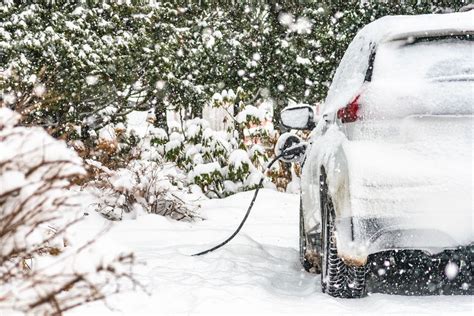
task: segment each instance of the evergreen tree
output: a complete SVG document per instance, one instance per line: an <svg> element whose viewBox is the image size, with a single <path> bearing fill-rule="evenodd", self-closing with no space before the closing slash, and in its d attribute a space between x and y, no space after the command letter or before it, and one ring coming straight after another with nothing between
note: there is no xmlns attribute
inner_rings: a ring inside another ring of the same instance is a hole
<svg viewBox="0 0 474 316"><path fill-rule="evenodd" d="M214 94L231 89L237 93L233 101L235 115L247 105L254 105L266 100L274 100L274 122L279 120L279 112L289 99L311 104L324 100L333 75L349 43L360 28L378 18L390 14L414 14L456 11L467 2L463 0L447 1L362 1L321 0L278 4L258 2L208 5L164 3L139 4L73 3L8 3L0 8L0 81L1 101L23 115L22 123L47 127L53 136L81 140L92 146L98 144L95 137L102 128L109 126L115 128L125 122L126 115L134 110L153 110L156 116L155 125L166 129L166 109L181 110L186 119L201 116L203 107L210 103L219 106L212 98Z"/></svg>

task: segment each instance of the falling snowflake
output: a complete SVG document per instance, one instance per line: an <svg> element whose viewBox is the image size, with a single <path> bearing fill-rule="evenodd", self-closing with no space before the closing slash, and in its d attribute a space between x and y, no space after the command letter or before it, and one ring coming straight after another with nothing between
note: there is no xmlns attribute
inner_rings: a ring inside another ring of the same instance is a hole
<svg viewBox="0 0 474 316"><path fill-rule="evenodd" d="M91 75L86 77L86 82L87 84L92 86L93 85L97 84L98 80L98 77L93 75Z"/></svg>
<svg viewBox="0 0 474 316"><path fill-rule="evenodd" d="M453 280L458 275L459 269L458 265L456 263L452 262L448 262L448 263L445 267L445 271L444 271L446 276L449 280Z"/></svg>
<svg viewBox="0 0 474 316"><path fill-rule="evenodd" d="M162 90L164 89L166 84L165 81L161 80L160 80L156 82L156 85L155 85L158 90Z"/></svg>
<svg viewBox="0 0 474 316"><path fill-rule="evenodd" d="M16 102L16 97L14 93L7 93L2 96L4 101L5 101L6 104L12 104Z"/></svg>
<svg viewBox="0 0 474 316"><path fill-rule="evenodd" d="M283 25L288 26L292 24L293 22L294 17L293 16L291 13L280 13L278 17L279 22Z"/></svg>
<svg viewBox="0 0 474 316"><path fill-rule="evenodd" d="M42 97L46 91L46 88L44 84L37 84L33 89L33 91L34 95L38 97Z"/></svg>

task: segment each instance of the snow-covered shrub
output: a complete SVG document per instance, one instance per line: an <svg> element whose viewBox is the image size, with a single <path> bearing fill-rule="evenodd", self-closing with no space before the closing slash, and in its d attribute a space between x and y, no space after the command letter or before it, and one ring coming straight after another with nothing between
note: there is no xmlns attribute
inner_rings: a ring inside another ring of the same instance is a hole
<svg viewBox="0 0 474 316"><path fill-rule="evenodd" d="M192 220L196 215L193 204L188 202L188 189L184 186L185 177L175 164L183 158L178 155L182 147L182 135L174 132L169 137L165 130L152 125L154 121L154 116L153 112L134 111L127 118L127 127L122 133L128 138L133 138L136 142L123 159L120 165L110 163L110 159L105 161L97 154L85 159L85 166L88 172L86 178L79 183L84 191L96 196L89 208L90 211L97 211L108 219L113 220L120 220L126 218L134 218L141 214L150 213L162 215L178 220ZM164 156L173 162L163 163ZM112 142L115 138L111 138L108 142ZM119 148L124 143L118 143Z"/></svg>
<svg viewBox="0 0 474 316"><path fill-rule="evenodd" d="M149 133L150 139L150 143L155 146L160 146L165 145L168 140L168 136L165 130L161 128L158 128L152 127ZM164 153L164 148L160 147L160 152Z"/></svg>
<svg viewBox="0 0 474 316"><path fill-rule="evenodd" d="M208 121L200 118L185 121L181 124L175 123L170 124L173 128L168 140L164 145L164 158L177 164L179 168L188 173L187 184L197 184L203 192L210 196L222 197L237 192L256 188L268 161L273 154L271 137L275 136L271 119L263 107L247 107L243 112L251 108L252 115L238 114L239 122L234 125L230 125L225 131L217 131L210 128ZM241 129L248 137L241 139L237 129ZM267 178L266 185L271 186Z"/></svg>
<svg viewBox="0 0 474 316"><path fill-rule="evenodd" d="M184 147L183 148L184 135L178 132L174 132L170 134L168 141L165 145L165 158L171 161L175 161L176 163L181 164L183 163L183 159L180 155Z"/></svg>
<svg viewBox="0 0 474 316"><path fill-rule="evenodd" d="M209 163L203 163L192 166L188 176L189 183L197 184L203 192L211 192L220 197L223 189L224 177L222 173L222 169L221 165L217 162L211 162Z"/></svg>
<svg viewBox="0 0 474 316"><path fill-rule="evenodd" d="M94 131L91 132L87 142L86 151L81 153L83 158L92 158L113 169L125 166L130 160L137 158L138 152L136 150L140 143L140 139L132 132L128 132L126 126L126 122L121 122L116 124L110 123L101 128L96 134ZM69 143L74 144L74 140Z"/></svg>
<svg viewBox="0 0 474 316"><path fill-rule="evenodd" d="M126 167L113 170L103 166L96 161L87 160L88 167L95 170L95 180L89 182L84 186L87 192L91 193L96 197L94 203L89 206L111 220L121 220L125 218L135 218L142 214L151 213L169 217L176 220L191 220L197 216L190 203L186 203L186 193L183 189L183 176L178 173L174 165L160 163L148 160L133 160Z"/></svg>
<svg viewBox="0 0 474 316"><path fill-rule="evenodd" d="M251 161L250 162L249 154L245 151L241 149L236 149L230 154L228 159L227 174L230 181L236 182L238 181L243 182L247 178L254 167Z"/></svg>
<svg viewBox="0 0 474 316"><path fill-rule="evenodd" d="M19 118L18 114L6 108L0 108L0 210L1 214L0 229L2 233L1 252L1 257L11 257L16 251L34 249L40 247L57 247L62 248L61 242L62 234L56 234L47 226L38 224L45 223L52 225L55 220L60 224L67 221L67 217L71 215L71 207L72 195L67 189L70 178L84 174L81 159L62 142L57 141L51 137L40 128L14 127ZM55 245L49 242L54 240L47 235L57 235L54 237ZM17 240L18 235L26 237Z"/></svg>
<svg viewBox="0 0 474 316"><path fill-rule="evenodd" d="M129 272L134 260L131 254L109 254L107 258L91 257L85 252L90 250L94 239L83 243L69 234L79 220L77 216L80 204L74 193L69 189L72 179L85 174L81 160L75 152L67 147L65 143L54 139L39 127L32 128L15 126L21 115L0 106L0 309L15 309L36 314L58 314L87 302L103 299L109 294L119 290L118 283L122 283L122 278L134 282ZM82 265L85 260L88 264Z"/></svg>

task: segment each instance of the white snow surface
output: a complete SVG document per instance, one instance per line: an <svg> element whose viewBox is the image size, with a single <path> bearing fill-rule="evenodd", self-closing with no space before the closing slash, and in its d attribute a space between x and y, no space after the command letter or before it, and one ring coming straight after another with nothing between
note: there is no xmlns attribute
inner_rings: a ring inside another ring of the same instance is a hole
<svg viewBox="0 0 474 316"><path fill-rule="evenodd" d="M403 314L472 315L473 299L469 296L436 296L412 297L376 294L357 300L337 299L321 293L320 276L303 272L298 259L298 212L299 196L263 189L257 199L253 210L246 224L238 236L223 248L204 256L194 257L189 255L211 247L227 238L236 228L243 216L254 192L239 193L225 199L201 201L201 214L208 220L191 223L178 222L156 215L144 215L135 220L126 220L115 223L107 238L121 247L134 251L143 264L137 270L137 278L149 289L150 295L140 292L125 293L110 298L108 302L115 310L110 310L100 301L66 313L68 315L208 314L226 315L231 314L292 314L333 315L346 314L372 315L389 314ZM83 234L91 234L102 226L99 221L106 221L92 213L81 225Z"/></svg>

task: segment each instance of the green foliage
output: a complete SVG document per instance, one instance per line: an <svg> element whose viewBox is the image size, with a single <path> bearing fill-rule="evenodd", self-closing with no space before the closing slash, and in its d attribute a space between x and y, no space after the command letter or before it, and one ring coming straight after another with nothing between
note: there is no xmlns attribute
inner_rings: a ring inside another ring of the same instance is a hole
<svg viewBox="0 0 474 316"><path fill-rule="evenodd" d="M158 147L163 146L164 160L176 163L178 167L188 175L188 184L198 185L202 191L210 196L222 197L240 191L255 188L263 175L260 170L264 169L264 165L268 158L269 154L262 146L247 144L235 138L235 130L231 127L226 131L216 131L210 128L207 120L198 119L184 120L181 124L172 124L173 128L168 141L159 143L151 137L151 144ZM264 135L271 135L270 131Z"/></svg>
<svg viewBox="0 0 474 316"><path fill-rule="evenodd" d="M291 99L310 104L323 101L336 68L348 45L358 30L366 24L387 14L417 14L457 10L467 2L461 0L447 1L362 1L322 0L278 4L242 3L204 5L165 3L146 4L142 3L116 4L84 2L78 3L8 3L0 8L0 101L23 115L22 123L45 126L52 135L70 140L81 140L89 149L100 144L97 136L104 127L114 129L122 123L126 125L126 115L134 110L153 110L155 115L154 125L172 132L166 122L166 110L172 109L181 111L187 119L201 116L203 107L210 103L232 102L232 113L238 113L247 106L271 100L274 108L273 121L279 121L279 110ZM135 141L123 138L108 155L126 156ZM237 91L234 95L215 102L212 97L223 89ZM214 148L215 153L203 152L204 158L225 154L224 148ZM177 148L166 153L171 161L177 157ZM236 127L239 137L243 139L244 124ZM164 139L157 140L156 145L164 145ZM184 159L179 164L190 163ZM203 135L194 135L198 139Z"/></svg>

